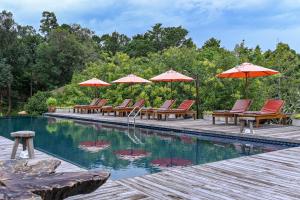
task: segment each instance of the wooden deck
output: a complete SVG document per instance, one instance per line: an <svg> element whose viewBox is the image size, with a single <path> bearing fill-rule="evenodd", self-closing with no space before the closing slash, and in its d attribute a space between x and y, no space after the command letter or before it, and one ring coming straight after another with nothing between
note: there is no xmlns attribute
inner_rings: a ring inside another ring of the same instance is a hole
<svg viewBox="0 0 300 200"><path fill-rule="evenodd" d="M300 199L300 156L300 147L295 147L282 150L247 157L243 157L196 166L176 168L166 171L154 174L108 182L91 194L75 196L68 199L75 200L83 199L88 200L102 199L107 200L119 199L138 200L142 199L145 200L155 199L166 200L198 199L213 200L229 200L233 199L242 200L293 200ZM138 120L138 124L147 125L153 125L163 127L177 128L183 130L196 130L203 132L219 133L233 135L239 135L237 126L211 125L210 121L200 120L192 120L168 121ZM291 126L271 126L258 129L255 129L254 137L261 137L275 140L286 141L300 141L300 128ZM120 122L126 123L126 118L102 117L98 115L78 115L68 113L60 115L81 119L92 119L92 120ZM13 142L0 136L0 159L9 159ZM72 171L83 170L76 166L64 161L58 171ZM52 158L39 150L36 154L36 159L45 159ZM252 137L247 134L246 137Z"/></svg>
<svg viewBox="0 0 300 200"><path fill-rule="evenodd" d="M254 134L240 134L239 126L230 125L226 125L222 122L220 122L215 125L212 124L212 121L203 119L195 120L190 119L180 120L171 119L167 121L159 120L150 120L144 119L142 120L138 118L136 122L136 126L148 126L162 128L178 129L179 130L200 132L204 133L219 134L234 136L249 138L265 139L267 140L287 142L298 143L300 144L300 127L291 126L275 125L265 125L259 128L254 128ZM75 119L93 120L101 122L107 122L120 123L127 124L127 118L123 117L103 116L99 114L86 114L64 113L49 113L46 115L52 116L63 117L67 117Z"/></svg>
<svg viewBox="0 0 300 200"><path fill-rule="evenodd" d="M124 179L116 181L109 181L93 193L75 196L67 199L74 200L84 199L87 200L96 200L100 199L107 200L127 200L148 200L152 199L169 200L185 200L192 199L215 200L230 200L234 199L241 200L293 200L300 199L300 195L298 191L300 190L300 147L286 149L247 157L243 157L201 165L189 167L176 168L166 171L154 174L139 177ZM12 146L12 141L0 136L0 159L8 159ZM62 161L62 164L57 171L80 171L81 169L69 163ZM43 159L48 159L53 157L36 150L36 160Z"/></svg>

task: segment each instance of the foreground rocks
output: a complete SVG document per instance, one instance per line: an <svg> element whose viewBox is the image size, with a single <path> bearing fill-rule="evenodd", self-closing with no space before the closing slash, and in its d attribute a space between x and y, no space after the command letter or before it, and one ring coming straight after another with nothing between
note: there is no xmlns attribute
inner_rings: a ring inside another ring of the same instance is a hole
<svg viewBox="0 0 300 200"><path fill-rule="evenodd" d="M58 200L79 194L84 194L92 192L106 182L110 175L110 173L102 171L94 171L55 173L55 169L62 163L58 160L50 159L52 160L46 160L40 161L34 164L30 164L26 161L20 160L14 160L0 161L0 200L16 199L17 200L21 199L36 200L40 199L47 200Z"/></svg>

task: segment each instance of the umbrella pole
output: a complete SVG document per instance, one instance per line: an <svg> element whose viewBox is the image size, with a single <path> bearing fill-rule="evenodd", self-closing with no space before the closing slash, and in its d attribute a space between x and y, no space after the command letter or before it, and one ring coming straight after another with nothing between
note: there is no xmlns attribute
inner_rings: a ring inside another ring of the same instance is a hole
<svg viewBox="0 0 300 200"><path fill-rule="evenodd" d="M170 82L171 94L171 99L173 99L173 92L172 81Z"/></svg>
<svg viewBox="0 0 300 200"><path fill-rule="evenodd" d="M248 88L248 73L246 73L245 86L245 98L248 98L247 90Z"/></svg>

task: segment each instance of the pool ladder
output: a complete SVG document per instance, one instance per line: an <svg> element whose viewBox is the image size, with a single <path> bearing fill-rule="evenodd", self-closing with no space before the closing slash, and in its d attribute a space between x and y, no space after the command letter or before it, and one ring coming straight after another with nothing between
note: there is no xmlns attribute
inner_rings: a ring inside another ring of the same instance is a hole
<svg viewBox="0 0 300 200"><path fill-rule="evenodd" d="M127 121L128 127L130 124L134 124L133 125L135 129L136 119L136 118L140 113L143 108L144 107L138 108L140 107L134 107L134 108L129 114L127 117ZM132 119L133 121L131 122L130 120Z"/></svg>

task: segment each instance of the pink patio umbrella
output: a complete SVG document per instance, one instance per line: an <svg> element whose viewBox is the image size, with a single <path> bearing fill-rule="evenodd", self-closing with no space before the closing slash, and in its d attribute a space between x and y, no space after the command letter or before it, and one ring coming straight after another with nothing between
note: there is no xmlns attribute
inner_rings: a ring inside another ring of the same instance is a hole
<svg viewBox="0 0 300 200"><path fill-rule="evenodd" d="M111 143L103 140L99 140L97 141L87 141L81 142L79 143L79 147L80 149L94 153L96 153L105 149L109 148L111 144L109 144Z"/></svg>
<svg viewBox="0 0 300 200"><path fill-rule="evenodd" d="M251 63L242 63L242 64L233 68L223 72L217 75L217 77L222 78L244 78L245 80L245 96L247 96L248 80L250 78L261 77L266 76L270 76L276 74L280 73L279 72L274 70L259 66L255 65Z"/></svg>
<svg viewBox="0 0 300 200"><path fill-rule="evenodd" d="M131 94L132 92L132 85L136 84L151 83L151 81L145 79L140 77L133 74L130 74L126 76L116 80L111 83L125 84L129 84L131 89Z"/></svg>
<svg viewBox="0 0 300 200"><path fill-rule="evenodd" d="M187 76L173 70L169 70L169 71L163 73L150 79L151 81L156 82L170 82L171 86L171 97L172 95L172 83L175 82L190 82L194 80L193 78Z"/></svg>
<svg viewBox="0 0 300 200"><path fill-rule="evenodd" d="M140 159L151 155L151 153L141 149L128 149L124 150L119 150L114 152L118 157L120 159L132 161Z"/></svg>
<svg viewBox="0 0 300 200"><path fill-rule="evenodd" d="M187 166L192 164L192 161L186 159L176 158L165 158L161 159L158 159L151 161L151 164L158 167L162 169L170 167Z"/></svg>
<svg viewBox="0 0 300 200"><path fill-rule="evenodd" d="M80 86L89 87L96 87L94 88L101 87L109 86L112 85L108 83L103 81L96 78L92 78L92 79L79 83ZM97 97L97 92L95 89L95 97Z"/></svg>

